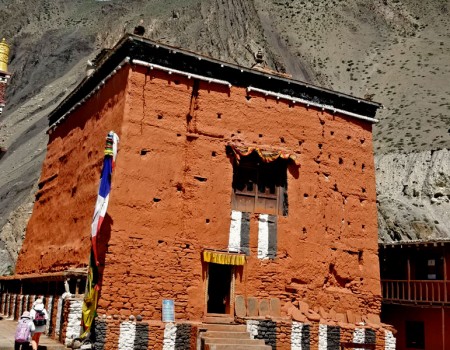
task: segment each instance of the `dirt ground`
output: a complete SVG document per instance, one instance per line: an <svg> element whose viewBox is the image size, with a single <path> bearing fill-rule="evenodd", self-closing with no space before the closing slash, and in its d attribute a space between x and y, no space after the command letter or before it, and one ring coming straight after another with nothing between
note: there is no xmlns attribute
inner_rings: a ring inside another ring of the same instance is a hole
<svg viewBox="0 0 450 350"><path fill-rule="evenodd" d="M17 322L13 320L0 316L0 350L14 350L14 339ZM54 350L61 350L66 349L64 346L55 340L51 339L44 335L42 335L40 339L39 350L45 350L43 349Z"/></svg>

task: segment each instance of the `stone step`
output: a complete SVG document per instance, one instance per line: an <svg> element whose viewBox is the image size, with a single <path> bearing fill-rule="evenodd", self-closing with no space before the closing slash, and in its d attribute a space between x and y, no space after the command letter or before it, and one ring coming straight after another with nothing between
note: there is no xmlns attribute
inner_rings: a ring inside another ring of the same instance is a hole
<svg viewBox="0 0 450 350"><path fill-rule="evenodd" d="M217 338L203 337L202 339L204 340L204 344L229 344L242 345L265 345L265 344L264 340L260 339L253 339L231 338Z"/></svg>
<svg viewBox="0 0 450 350"><path fill-rule="evenodd" d="M205 350L272 350L272 347L268 345L246 345L226 344L206 344L205 346Z"/></svg>
<svg viewBox="0 0 450 350"><path fill-rule="evenodd" d="M200 334L202 338L224 338L245 339L250 339L250 334L247 332L238 332L232 331L234 332L220 331L208 331L200 333Z"/></svg>
<svg viewBox="0 0 450 350"><path fill-rule="evenodd" d="M207 324L203 323L199 328L208 330L209 331L216 331L237 332L245 332L248 330L247 329L246 325L230 324Z"/></svg>
<svg viewBox="0 0 450 350"><path fill-rule="evenodd" d="M221 315L209 314L203 318L203 322L205 323L212 324L232 324L234 321L234 317L227 316Z"/></svg>

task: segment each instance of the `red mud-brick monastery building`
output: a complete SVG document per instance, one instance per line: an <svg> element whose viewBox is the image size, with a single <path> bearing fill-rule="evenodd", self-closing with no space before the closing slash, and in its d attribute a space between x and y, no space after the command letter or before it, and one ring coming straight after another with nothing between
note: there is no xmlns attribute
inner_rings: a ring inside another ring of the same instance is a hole
<svg viewBox="0 0 450 350"><path fill-rule="evenodd" d="M51 317L48 334L67 344L80 333L81 305L83 301L91 249L90 230L104 154L105 136L113 130L120 138L112 176L109 205L97 239L99 300L92 334L96 349L322 349L360 348L369 349L396 349L392 329L379 321L381 302L372 131L378 104L269 73L244 68L157 43L138 36L126 35L116 46L97 57L94 71L49 115L49 143L34 207L14 276L2 279L1 311L15 317L38 295L44 295Z"/></svg>

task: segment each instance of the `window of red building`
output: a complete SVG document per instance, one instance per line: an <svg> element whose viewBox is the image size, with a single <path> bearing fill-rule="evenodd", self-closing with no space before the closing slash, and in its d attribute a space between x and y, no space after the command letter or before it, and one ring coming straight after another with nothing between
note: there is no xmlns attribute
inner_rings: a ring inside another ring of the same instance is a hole
<svg viewBox="0 0 450 350"><path fill-rule="evenodd" d="M283 159L278 159L271 162L264 162L255 152L251 154L240 158L239 162L235 161L234 167L233 182L232 209L244 212L262 213L276 215L287 215L287 161Z"/></svg>
<svg viewBox="0 0 450 350"><path fill-rule="evenodd" d="M406 347L413 349L425 349L425 345L424 322L420 321L406 321Z"/></svg>
<svg viewBox="0 0 450 350"><path fill-rule="evenodd" d="M415 279L422 280L442 280L444 276L444 261L442 255L430 252L432 253L423 254L415 259Z"/></svg>

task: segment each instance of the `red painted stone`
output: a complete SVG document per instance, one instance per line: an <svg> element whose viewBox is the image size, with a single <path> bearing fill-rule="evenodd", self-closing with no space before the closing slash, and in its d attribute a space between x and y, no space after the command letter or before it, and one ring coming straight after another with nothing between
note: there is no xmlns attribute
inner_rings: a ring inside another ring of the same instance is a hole
<svg viewBox="0 0 450 350"><path fill-rule="evenodd" d="M259 313L258 311L259 316L268 316L270 311L270 307L269 302L267 299L263 299L259 301Z"/></svg>
<svg viewBox="0 0 450 350"><path fill-rule="evenodd" d="M246 306L245 297L240 295L237 295L235 299L235 314L236 316L241 318L246 316L247 314L247 310Z"/></svg>
<svg viewBox="0 0 450 350"><path fill-rule="evenodd" d="M258 299L253 297L249 297L248 299L247 297L247 316L251 317L258 316L259 314L259 303Z"/></svg>
<svg viewBox="0 0 450 350"><path fill-rule="evenodd" d="M271 298L270 301L270 315L274 317L280 317L281 315L281 303L279 298Z"/></svg>
<svg viewBox="0 0 450 350"><path fill-rule="evenodd" d="M307 321L307 319L306 317L300 310L296 309L292 311L292 319L296 321L301 322L303 323Z"/></svg>

